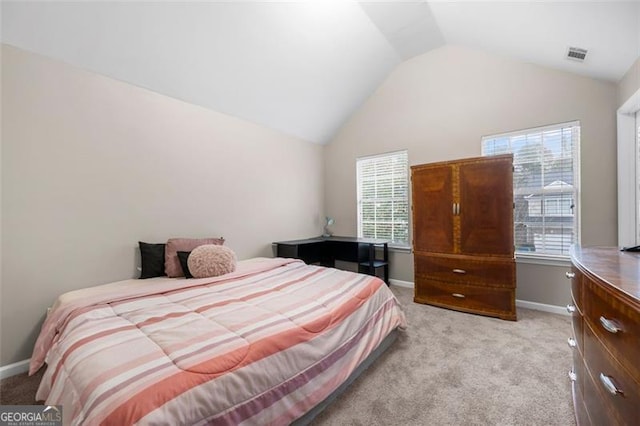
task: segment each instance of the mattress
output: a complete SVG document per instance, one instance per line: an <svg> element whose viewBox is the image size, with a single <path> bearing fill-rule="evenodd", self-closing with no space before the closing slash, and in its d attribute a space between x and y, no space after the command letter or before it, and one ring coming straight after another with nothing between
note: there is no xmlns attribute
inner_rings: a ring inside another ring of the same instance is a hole
<svg viewBox="0 0 640 426"><path fill-rule="evenodd" d="M215 278L129 280L73 291L59 297L45 321L35 346L30 368L32 374L46 362L47 367L36 397L49 405L63 405L65 424L208 424L285 425L298 419L334 392L394 329L406 327L405 317L395 297L381 280L372 276L306 264L298 260L258 258L239 262L235 272Z"/></svg>

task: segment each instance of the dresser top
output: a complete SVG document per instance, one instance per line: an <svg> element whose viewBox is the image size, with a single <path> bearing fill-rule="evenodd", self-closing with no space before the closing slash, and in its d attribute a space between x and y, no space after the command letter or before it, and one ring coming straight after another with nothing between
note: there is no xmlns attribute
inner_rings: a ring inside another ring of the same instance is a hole
<svg viewBox="0 0 640 426"><path fill-rule="evenodd" d="M573 263L585 273L589 274L610 286L615 290L640 302L640 253L636 252L622 252L616 247L587 247L573 246L571 254Z"/></svg>

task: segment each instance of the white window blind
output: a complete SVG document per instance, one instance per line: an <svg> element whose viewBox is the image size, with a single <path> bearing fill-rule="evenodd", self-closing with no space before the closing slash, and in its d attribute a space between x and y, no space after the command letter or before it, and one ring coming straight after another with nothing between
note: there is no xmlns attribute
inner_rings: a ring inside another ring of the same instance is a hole
<svg viewBox="0 0 640 426"><path fill-rule="evenodd" d="M365 238L378 238L391 240L391 245L407 247L409 239L408 232L409 227L408 206L408 158L407 151L401 151L381 155L357 159L357 193L358 215L358 236Z"/></svg>
<svg viewBox="0 0 640 426"><path fill-rule="evenodd" d="M579 241L579 158L580 128L579 121L484 137L482 139L482 155L514 154L514 200L515 206L514 217L516 253L538 254L546 257L559 256L568 256L570 245Z"/></svg>

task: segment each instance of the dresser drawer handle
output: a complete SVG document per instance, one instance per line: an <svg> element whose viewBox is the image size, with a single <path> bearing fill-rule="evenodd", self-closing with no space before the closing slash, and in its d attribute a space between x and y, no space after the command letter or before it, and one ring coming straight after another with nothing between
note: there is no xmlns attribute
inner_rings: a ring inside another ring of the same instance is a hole
<svg viewBox="0 0 640 426"><path fill-rule="evenodd" d="M567 312L570 313L570 314L575 312L576 308L574 305L570 304L569 303L566 307Z"/></svg>
<svg viewBox="0 0 640 426"><path fill-rule="evenodd" d="M466 270L460 269L453 269L452 272L458 274L466 274Z"/></svg>
<svg viewBox="0 0 640 426"><path fill-rule="evenodd" d="M567 343L570 348L574 348L577 347L577 343L575 339L571 337L569 337L567 341Z"/></svg>
<svg viewBox="0 0 640 426"><path fill-rule="evenodd" d="M577 376L573 370L572 370L568 372L569 379L573 382L575 382L577 380Z"/></svg>
<svg viewBox="0 0 640 426"><path fill-rule="evenodd" d="M565 275L567 279L573 279L575 277L575 273L573 272L565 272Z"/></svg>
<svg viewBox="0 0 640 426"><path fill-rule="evenodd" d="M452 293L452 296L457 298L464 299L466 296L462 294L458 293Z"/></svg>
<svg viewBox="0 0 640 426"><path fill-rule="evenodd" d="M615 395L624 394L621 390L617 388L613 382L612 378L602 373L600 373L599 377L602 384L610 394Z"/></svg>
<svg viewBox="0 0 640 426"><path fill-rule="evenodd" d="M600 316L599 320L600 320L601 325L609 332L614 334L620 332L618 331L623 331L618 326L614 320L610 320L604 317L605 316Z"/></svg>

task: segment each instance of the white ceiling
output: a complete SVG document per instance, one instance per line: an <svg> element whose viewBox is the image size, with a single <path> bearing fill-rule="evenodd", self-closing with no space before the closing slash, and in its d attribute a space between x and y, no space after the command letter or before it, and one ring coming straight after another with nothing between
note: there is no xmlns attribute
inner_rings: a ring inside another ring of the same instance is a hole
<svg viewBox="0 0 640 426"><path fill-rule="evenodd" d="M3 42L208 108L255 122L313 142L327 142L351 113L362 103L400 61L398 55L357 4L352 2L273 3L259 2L2 2L2 36Z"/></svg>
<svg viewBox="0 0 640 426"><path fill-rule="evenodd" d="M475 47L528 62L610 81L619 81L640 54L640 2L528 1L499 2L381 1L356 2L349 0L299 0L291 2L166 2L62 2L58 1L28 2L2 1L2 38L3 42L167 95L264 125L314 142L325 143L400 62L448 43ZM589 50L584 64L564 59L568 45Z"/></svg>
<svg viewBox="0 0 640 426"><path fill-rule="evenodd" d="M430 8L447 43L467 45L510 56L524 61L592 77L618 82L640 54L640 1L620 2L616 1L530 2L431 2ZM565 59L568 46L584 48L588 50L585 62L581 63Z"/></svg>

